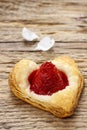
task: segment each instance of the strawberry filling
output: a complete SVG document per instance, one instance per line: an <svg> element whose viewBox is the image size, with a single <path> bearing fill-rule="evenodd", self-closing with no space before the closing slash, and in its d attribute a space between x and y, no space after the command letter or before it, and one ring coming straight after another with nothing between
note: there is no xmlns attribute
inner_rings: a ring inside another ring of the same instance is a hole
<svg viewBox="0 0 87 130"><path fill-rule="evenodd" d="M51 95L56 92L59 92L57 91L64 89L67 85L68 87L69 83L67 77L64 72L61 71L57 69L55 65L50 62L46 62L42 64L39 69L34 71L29 75L28 80L30 84L30 90L35 92L36 94L43 95Z"/></svg>

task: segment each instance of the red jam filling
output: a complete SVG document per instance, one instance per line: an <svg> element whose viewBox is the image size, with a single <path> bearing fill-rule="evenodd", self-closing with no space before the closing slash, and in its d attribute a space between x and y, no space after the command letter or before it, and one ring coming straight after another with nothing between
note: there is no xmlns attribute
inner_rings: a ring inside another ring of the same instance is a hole
<svg viewBox="0 0 87 130"><path fill-rule="evenodd" d="M64 89L67 85L68 87L69 83L67 77L64 72L61 71L57 69L55 65L54 65L50 62L46 62L42 64L39 69L34 71L29 75L28 80L30 84L30 90L35 92L36 94L43 95L51 95L56 92L59 92L57 91Z"/></svg>

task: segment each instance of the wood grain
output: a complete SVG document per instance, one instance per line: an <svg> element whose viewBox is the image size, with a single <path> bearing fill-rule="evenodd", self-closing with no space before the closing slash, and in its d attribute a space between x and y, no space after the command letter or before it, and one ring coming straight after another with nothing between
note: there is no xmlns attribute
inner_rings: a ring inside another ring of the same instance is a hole
<svg viewBox="0 0 87 130"><path fill-rule="evenodd" d="M57 130L87 130L87 0L47 0L25 0L27 1L21 0L15 0L17 1L9 0L1 0L0 3L0 87L0 130ZM83 74L85 79L85 83L83 92L77 108L74 115L72 117L64 119L59 119L48 113L33 107L30 105L16 98L10 91L8 84L8 75L15 63L21 59L25 58L34 60L38 63L41 63L45 61L61 55L62 54L69 55L75 59L79 66L79 67ZM36 32L41 38L45 36L49 36L53 37L56 41L55 46L50 50L46 52L38 51L33 50L37 43L36 41L31 43L24 41L21 35L22 27L27 27Z"/></svg>

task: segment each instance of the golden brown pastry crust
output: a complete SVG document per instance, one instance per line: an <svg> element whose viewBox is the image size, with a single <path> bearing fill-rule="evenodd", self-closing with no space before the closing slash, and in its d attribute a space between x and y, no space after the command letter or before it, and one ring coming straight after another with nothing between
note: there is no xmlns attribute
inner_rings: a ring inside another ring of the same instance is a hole
<svg viewBox="0 0 87 130"><path fill-rule="evenodd" d="M66 89L59 91L55 93L51 96L45 97L44 95L42 99L39 94L39 97L37 94L34 98L34 94L33 97L30 93L26 93L26 89L28 91L27 87L28 88L26 79L30 72L31 73L34 69L38 68L37 64L29 60L22 60L15 65L15 66L10 73L9 78L9 85L12 91L15 95L16 96L21 99L27 102L28 103L32 104L34 106L50 112L54 114L56 116L62 118L67 117L73 114L74 110L76 107L78 103L79 98L82 91L83 85L83 77L78 68L74 60L67 56L61 56L51 61L55 64L60 64L61 67L61 64L63 69L65 67L66 74L69 73L71 73L71 75L70 79L71 85L66 87ZM73 86L73 82L76 81L76 86ZM67 67L68 67L71 72L69 72L67 71ZM24 74L25 74L25 77L21 76ZM24 71L23 69L24 67ZM58 69L60 69L59 67Z"/></svg>

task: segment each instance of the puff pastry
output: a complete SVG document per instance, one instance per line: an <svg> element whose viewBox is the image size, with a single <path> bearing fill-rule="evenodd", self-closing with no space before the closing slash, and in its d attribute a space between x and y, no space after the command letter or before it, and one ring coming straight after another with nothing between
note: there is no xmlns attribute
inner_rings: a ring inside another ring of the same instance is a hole
<svg viewBox="0 0 87 130"><path fill-rule="evenodd" d="M38 65L34 62L30 60L26 60L24 59L18 62L15 66L10 73L9 78L9 85L12 91L15 95L16 96L21 99L28 103L32 104L34 106L50 112L54 114L56 116L62 118L67 117L73 114L76 107L78 103L79 98L83 87L83 77L78 68L76 64L73 59L67 56L61 56L51 61L58 69L64 72L67 76L69 82L69 86L68 86L64 89L54 93L51 95L40 95L30 91L29 87L29 83L27 79L30 73L35 70L39 68L39 65Z"/></svg>

